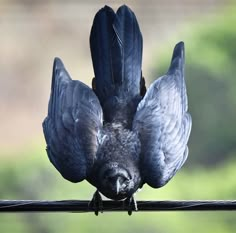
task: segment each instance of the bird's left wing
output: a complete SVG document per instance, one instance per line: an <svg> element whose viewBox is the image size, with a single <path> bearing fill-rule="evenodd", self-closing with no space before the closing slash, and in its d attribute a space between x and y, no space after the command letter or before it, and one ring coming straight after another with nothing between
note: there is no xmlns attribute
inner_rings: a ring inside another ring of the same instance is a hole
<svg viewBox="0 0 236 233"><path fill-rule="evenodd" d="M167 183L183 165L188 155L188 149L187 144L189 137L192 123L190 114L187 113L188 107L186 90L184 78L184 46L183 42L176 45L169 70L166 75L155 81L149 88L143 99L139 104L137 110L133 123L133 130L139 134L142 149L140 167L144 182L155 188L161 187Z"/></svg>
<svg viewBox="0 0 236 233"><path fill-rule="evenodd" d="M67 179L73 182L79 182L86 178L91 170L94 162L98 146L97 141L98 132L102 126L102 121L103 119L101 106L94 92L87 86L81 82L72 80L63 65L60 59L56 58L54 62L52 82L50 99L48 109L48 114L43 123L43 128L47 146L47 151L49 159L65 179Z"/></svg>

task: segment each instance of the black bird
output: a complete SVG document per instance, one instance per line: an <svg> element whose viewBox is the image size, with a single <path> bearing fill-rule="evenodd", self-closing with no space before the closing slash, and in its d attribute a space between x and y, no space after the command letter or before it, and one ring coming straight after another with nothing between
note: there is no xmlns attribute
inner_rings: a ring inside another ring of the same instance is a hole
<svg viewBox="0 0 236 233"><path fill-rule="evenodd" d="M188 155L187 143L190 135L192 120L188 111L187 97L184 76L184 43L180 42L176 45L168 72L151 84L147 91L141 69L142 57L142 36L134 13L126 6L121 6L116 13L110 7L106 6L95 15L90 37L90 45L95 77L92 82L93 90L79 81L72 80L59 58L55 58L52 77L51 94L48 109L48 115L42 124L47 145L47 152L49 159L64 178L72 182L80 182L85 179L98 189L93 199L100 199L99 192L111 199L118 200L126 199L130 203L134 203L133 194L146 183L154 188L159 188L165 185L183 165ZM128 209L130 214L132 209Z"/></svg>

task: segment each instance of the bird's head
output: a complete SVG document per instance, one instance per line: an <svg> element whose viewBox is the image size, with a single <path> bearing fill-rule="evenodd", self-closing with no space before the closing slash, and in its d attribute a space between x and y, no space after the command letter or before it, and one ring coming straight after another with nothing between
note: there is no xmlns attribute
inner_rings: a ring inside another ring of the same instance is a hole
<svg viewBox="0 0 236 233"><path fill-rule="evenodd" d="M119 124L112 123L107 125L104 130L105 131L104 135L100 141L100 145L96 155L96 158L92 172L89 176L88 181L95 186L98 190L100 192L107 197L114 200L120 200L131 197L136 191L140 186L141 182L141 178L139 166L139 156L141 149L141 145L139 141L138 136L130 131L125 129Z"/></svg>
<svg viewBox="0 0 236 233"><path fill-rule="evenodd" d="M123 167L117 163L109 163L100 173L100 184L98 188L100 192L110 199L119 200L132 196L134 192L138 189L140 181L139 180L138 175L135 170L135 172L131 172Z"/></svg>

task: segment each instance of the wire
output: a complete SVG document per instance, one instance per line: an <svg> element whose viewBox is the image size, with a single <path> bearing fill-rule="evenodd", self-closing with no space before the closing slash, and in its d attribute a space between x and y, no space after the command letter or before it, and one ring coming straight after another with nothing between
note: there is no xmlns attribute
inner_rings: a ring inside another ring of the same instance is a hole
<svg viewBox="0 0 236 233"><path fill-rule="evenodd" d="M83 213L94 212L94 206L90 204L90 201L70 200L51 201L39 200L0 200L0 212L60 212L64 212ZM236 200L179 200L167 201L138 201L137 204L138 208L138 212L143 211L223 211L236 211ZM102 202L102 208L99 210L103 212L116 211L128 211L127 205L122 201L114 201L106 200Z"/></svg>

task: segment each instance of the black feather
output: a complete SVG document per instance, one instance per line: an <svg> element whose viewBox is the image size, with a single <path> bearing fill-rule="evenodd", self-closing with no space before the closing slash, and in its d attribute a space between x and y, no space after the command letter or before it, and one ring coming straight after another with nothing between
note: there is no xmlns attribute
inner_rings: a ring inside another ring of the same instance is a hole
<svg viewBox="0 0 236 233"><path fill-rule="evenodd" d="M188 154L188 149L187 144L191 129L192 122L190 114L186 111L188 110L186 88L184 78L184 43L180 42L175 46L170 67L167 74L156 80L148 89L146 94L143 99L139 104L133 123L133 130L139 133L142 147L140 167L141 167L143 180L151 186L157 188L166 184L182 166L187 158Z"/></svg>
<svg viewBox="0 0 236 233"><path fill-rule="evenodd" d="M95 16L90 36L90 45L95 77L93 84L94 90L99 99L104 111L104 118L109 122L116 121L127 122L132 119L140 97L141 70L142 56L142 37L137 20L134 14L126 5L119 8L116 14L114 12L111 8L105 6ZM116 117L118 112L122 112L122 117ZM129 112L124 112L124 109L129 109Z"/></svg>
<svg viewBox="0 0 236 233"><path fill-rule="evenodd" d="M97 149L97 134L102 125L102 110L99 102L96 96L91 89L79 81L72 80L63 65L60 59L56 58L54 61L52 82L51 89L51 94L48 109L48 114L43 123L43 128L47 146L47 151L49 159L66 180L67 179L73 182L78 182L86 178L87 174L89 173L94 162Z"/></svg>

